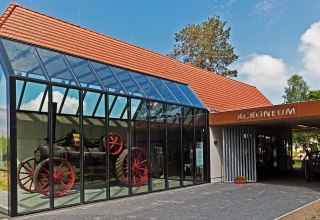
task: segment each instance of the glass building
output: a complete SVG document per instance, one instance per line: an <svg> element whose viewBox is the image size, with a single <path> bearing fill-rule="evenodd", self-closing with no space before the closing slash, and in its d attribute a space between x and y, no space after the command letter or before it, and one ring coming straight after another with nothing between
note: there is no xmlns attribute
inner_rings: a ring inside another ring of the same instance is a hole
<svg viewBox="0 0 320 220"><path fill-rule="evenodd" d="M86 203L158 191L204 183L209 181L208 167L207 110L200 100L192 90L189 85L92 60L63 53L5 38L0 38L0 82L1 88L0 107L0 211L12 216Z"/></svg>

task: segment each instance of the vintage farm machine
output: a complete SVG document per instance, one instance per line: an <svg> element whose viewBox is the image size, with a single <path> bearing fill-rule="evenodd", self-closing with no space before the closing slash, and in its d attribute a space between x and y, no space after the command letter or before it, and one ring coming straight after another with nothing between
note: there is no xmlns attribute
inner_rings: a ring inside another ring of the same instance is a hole
<svg viewBox="0 0 320 220"><path fill-rule="evenodd" d="M304 172L305 178L306 181L310 181L312 176L319 176L320 174L320 151L315 151L311 152L307 152L306 155L303 160L302 164L302 168Z"/></svg>
<svg viewBox="0 0 320 220"><path fill-rule="evenodd" d="M110 172L114 173L121 184L128 184L128 150L120 134L111 131L109 134L95 141L84 138L84 168L93 168L105 164L106 158L106 153L109 153L109 158L112 170ZM74 129L64 137L56 141L53 146L53 183L54 197L62 196L68 192L73 186L80 169L80 136ZM46 196L50 195L49 155L50 153L48 145L44 145L37 148L34 152L34 157L28 158L22 161L18 167L18 183L21 188L30 193L39 192ZM132 186L139 186L144 185L148 179L147 154L145 150L137 147L133 147L131 164L132 170ZM108 147L107 140L109 143L109 150Z"/></svg>

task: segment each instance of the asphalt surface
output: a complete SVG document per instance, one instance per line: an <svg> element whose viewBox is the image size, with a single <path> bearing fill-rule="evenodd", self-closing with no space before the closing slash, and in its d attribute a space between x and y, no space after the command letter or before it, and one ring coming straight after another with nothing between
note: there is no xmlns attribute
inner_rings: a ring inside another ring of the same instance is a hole
<svg viewBox="0 0 320 220"><path fill-rule="evenodd" d="M92 219L96 220L109 219L211 219L273 219L320 198L320 181L318 180L307 183L303 180L280 176L270 179L266 179L261 182L239 185L231 183L227 184L219 183L201 185L173 190L166 191L112 200L56 210L17 217L13 219Z"/></svg>

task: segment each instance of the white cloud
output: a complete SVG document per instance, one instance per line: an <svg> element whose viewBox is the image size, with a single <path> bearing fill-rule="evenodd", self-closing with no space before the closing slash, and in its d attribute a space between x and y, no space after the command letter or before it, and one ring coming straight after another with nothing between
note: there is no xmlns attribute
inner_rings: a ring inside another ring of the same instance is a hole
<svg viewBox="0 0 320 220"><path fill-rule="evenodd" d="M7 129L5 128L0 128L0 136L7 136Z"/></svg>
<svg viewBox="0 0 320 220"><path fill-rule="evenodd" d="M238 67L239 76L240 75L246 76L244 82L255 86L274 103L280 103L284 100L282 98L283 92L283 88L285 87L288 74L287 68L285 64L282 59L278 59L273 57L269 55L253 54L249 60L240 64Z"/></svg>
<svg viewBox="0 0 320 220"><path fill-rule="evenodd" d="M254 7L254 13L257 14L262 14L269 11L277 6L275 1L273 0L265 0L258 2Z"/></svg>
<svg viewBox="0 0 320 220"><path fill-rule="evenodd" d="M301 51L304 68L301 73L309 85L319 87L318 83L320 79L320 21L311 25L300 38L301 42L300 46L299 47L299 51L300 53Z"/></svg>
<svg viewBox="0 0 320 220"><path fill-rule="evenodd" d="M63 108L63 112L67 113L74 114L76 113L79 105L79 99L73 97L67 96L65 100ZM44 92L41 92L37 97L31 100L27 103L22 104L20 109L25 110L29 110L38 111L44 94ZM53 101L58 103L58 110L60 106L59 104L62 102L64 94L63 94L59 91L53 91L52 95L53 97ZM43 107L43 111L47 111L48 107L48 96L46 96L45 101ZM87 107L87 106L86 102L83 102L83 107L85 112Z"/></svg>
<svg viewBox="0 0 320 220"><path fill-rule="evenodd" d="M6 113L6 109L2 106L0 106L0 119L6 119L7 117Z"/></svg>
<svg viewBox="0 0 320 220"><path fill-rule="evenodd" d="M0 105L0 136L8 135L7 134L7 119L6 110L2 107Z"/></svg>

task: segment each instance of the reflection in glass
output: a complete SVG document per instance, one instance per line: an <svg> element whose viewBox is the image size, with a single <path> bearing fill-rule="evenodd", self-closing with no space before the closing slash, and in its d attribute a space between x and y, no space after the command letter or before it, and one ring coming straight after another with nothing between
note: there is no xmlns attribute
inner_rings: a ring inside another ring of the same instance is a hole
<svg viewBox="0 0 320 220"><path fill-rule="evenodd" d="M188 99L193 105L193 106L201 108L204 108L203 104L200 101L196 96L189 86L188 85L180 84L176 83L176 84Z"/></svg>
<svg viewBox="0 0 320 220"><path fill-rule="evenodd" d="M110 197L112 198L124 196L127 196L129 192L128 187L128 144L127 146L129 136L128 125L128 121L123 118L128 118L127 107L127 98L123 97L115 97L109 96L109 105L108 103L110 113L109 118L109 148L109 169L110 191Z"/></svg>
<svg viewBox="0 0 320 220"><path fill-rule="evenodd" d="M166 85L171 91L179 102L179 103L187 105L191 105L191 104L184 94L182 92L175 83L167 80L163 80L163 81Z"/></svg>
<svg viewBox="0 0 320 220"><path fill-rule="evenodd" d="M204 153L205 149L204 144L205 144L204 140L205 130L205 110L197 109L195 111L195 129L196 149L196 182L199 183L203 183L205 182L204 163Z"/></svg>
<svg viewBox="0 0 320 220"><path fill-rule="evenodd" d="M65 58L62 54L44 49L40 48L37 48L38 53L45 68L51 80L52 81L67 84L77 85L78 84L72 74Z"/></svg>
<svg viewBox="0 0 320 220"><path fill-rule="evenodd" d="M155 77L149 76L128 70L72 56L42 48L32 46L5 39L2 40L15 74L21 76L52 81L65 84L72 85L103 90L118 94L126 94L174 103L178 103L202 108L204 107L189 86Z"/></svg>
<svg viewBox="0 0 320 220"><path fill-rule="evenodd" d="M4 39L1 39L3 43L11 64L14 71L15 75L22 76L39 79L46 79L48 78L45 73L41 66L39 58L33 46L28 45L12 41Z"/></svg>
<svg viewBox="0 0 320 220"><path fill-rule="evenodd" d="M66 57L72 69L81 85L84 87L94 88L99 89L103 89L102 85L100 85L100 83L92 68L87 60L82 59L75 57L67 55L66 56Z"/></svg>
<svg viewBox="0 0 320 220"><path fill-rule="evenodd" d="M68 92L64 94L64 97L61 96L61 92L60 94L56 94L59 96L54 96L53 99L54 103L57 99L58 102L61 102L61 107L63 107L59 109L59 113L74 115L75 115L78 113L79 105L79 91L74 89L68 89L67 88ZM86 110L87 106L85 102L82 109Z"/></svg>
<svg viewBox="0 0 320 220"><path fill-rule="evenodd" d="M127 107L126 109L127 102L127 98L119 96L114 96L110 95L109 104L109 108L110 118L116 118L123 119L127 119Z"/></svg>
<svg viewBox="0 0 320 220"><path fill-rule="evenodd" d="M95 62L91 62L92 65L95 71L103 84L107 90L107 91L124 94L128 94L127 93L120 82L118 78L115 76L113 71L110 66L103 64Z"/></svg>
<svg viewBox="0 0 320 220"><path fill-rule="evenodd" d="M79 117L75 116L66 116L57 114L56 119L54 122L56 127L54 141L55 139L54 148L53 171L54 181L54 207L63 207L69 205L80 203L80 158L80 133L79 135L80 128L79 121L80 123ZM45 163L43 166L43 170L49 166ZM77 99L78 104L74 106L78 107L79 103L79 99ZM79 93L76 90L75 93ZM53 96L53 101L55 100Z"/></svg>
<svg viewBox="0 0 320 220"><path fill-rule="evenodd" d="M165 184L164 161L165 146L166 132L166 127L165 123L166 117L165 105L161 103L155 102L150 102L150 139L151 147L150 145L151 155L151 164L152 190L154 191L161 190L165 189Z"/></svg>
<svg viewBox="0 0 320 220"><path fill-rule="evenodd" d="M37 113L40 105L36 106L37 111L30 112L21 112L18 108L16 113L17 125L17 159L18 185L17 189L18 213L29 212L49 208L49 198L44 194L37 190L41 188L39 182L35 182L35 179L48 179L49 175L48 172L45 178L42 175L38 168L40 163L44 161L44 163L49 156L47 152L45 155L43 150L40 156L36 157L34 151L37 149L48 149L47 137L48 119L47 114L43 114ZM25 106L24 109L33 110L35 106L32 103L33 98L43 96L45 86L32 83L30 88L25 90L26 94L25 93L26 99L20 106ZM34 90L33 91L32 87L39 88ZM27 106L32 106L29 108L25 107ZM50 187L46 186L44 187L48 188Z"/></svg>
<svg viewBox="0 0 320 220"><path fill-rule="evenodd" d="M149 79L155 87L158 90L165 101L170 102L178 103L178 102L174 96L168 88L161 79L149 76L148 77Z"/></svg>
<svg viewBox="0 0 320 220"><path fill-rule="evenodd" d="M7 122L8 124L7 117L7 100L6 102L7 94L7 88L6 77L4 73L1 64L0 66L0 95L1 93L0 100L0 211L2 211L7 214L8 212L8 192L9 188L8 183L8 155Z"/></svg>
<svg viewBox="0 0 320 220"><path fill-rule="evenodd" d="M121 69L116 67L112 67L112 68L114 71L114 72L120 80L122 84L125 88L127 92L131 95L132 95L144 97L146 96L134 79L131 74L128 70Z"/></svg>
<svg viewBox="0 0 320 220"><path fill-rule="evenodd" d="M105 122L104 118L96 118L88 116L83 117L84 141L84 179L85 201L92 201L106 199L106 184L107 186L106 177L106 148L107 150L106 142L109 138L105 136ZM88 99L84 99L84 105L91 106L87 101L94 97L100 97L100 94L96 93L88 92L87 93L86 97L92 97ZM104 95L102 95L102 99L106 99Z"/></svg>
<svg viewBox="0 0 320 220"><path fill-rule="evenodd" d="M186 185L192 185L194 181L193 175L194 171L194 139L193 112L193 108L183 107L182 127L182 131L183 153L183 184Z"/></svg>
<svg viewBox="0 0 320 220"><path fill-rule="evenodd" d="M92 116L95 110L99 105L99 103L101 100L103 95L98 93L85 91L83 95L84 96L84 100L83 104L86 106L83 110L83 114L86 116Z"/></svg>
<svg viewBox="0 0 320 220"><path fill-rule="evenodd" d="M167 137L168 145L167 143L168 161L168 178L169 188L179 187L180 186L181 174L181 138L181 107L176 105L167 105Z"/></svg>
<svg viewBox="0 0 320 220"><path fill-rule="evenodd" d="M137 82L141 87L145 93L150 99L163 100L161 96L154 86L153 85L149 80L147 76L145 75L133 72L131 72L132 76L136 79Z"/></svg>
<svg viewBox="0 0 320 220"><path fill-rule="evenodd" d="M38 111L39 111L41 105L47 104L45 99L46 87L44 84L41 84L29 82L24 81L26 82L23 82L22 88L24 88L20 94L20 96L17 100L17 110ZM19 84L21 83L17 83L17 85Z"/></svg>
<svg viewBox="0 0 320 220"><path fill-rule="evenodd" d="M131 119L132 127L132 160L131 158L132 164L132 193L135 194L146 192L148 192L148 177L149 173L148 160L148 132L149 128L148 123L148 110L146 101L136 100L138 99L132 99L131 102L132 115Z"/></svg>

